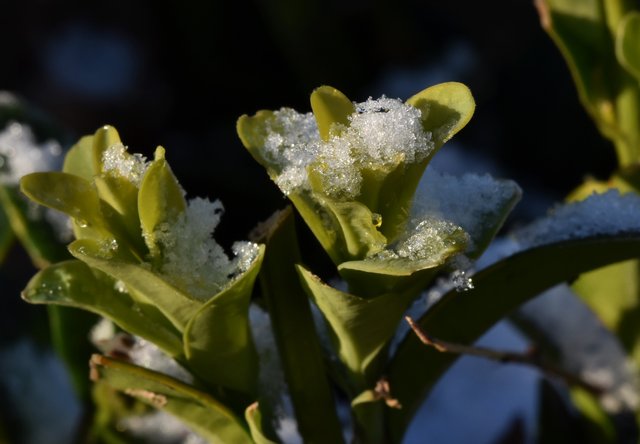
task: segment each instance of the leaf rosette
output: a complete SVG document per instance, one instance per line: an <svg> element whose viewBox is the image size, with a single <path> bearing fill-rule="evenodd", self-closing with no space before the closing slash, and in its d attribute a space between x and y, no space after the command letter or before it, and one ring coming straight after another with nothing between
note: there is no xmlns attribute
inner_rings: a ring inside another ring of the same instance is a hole
<svg viewBox="0 0 640 444"><path fill-rule="evenodd" d="M67 154L62 172L35 173L23 177L20 184L22 192L39 204L61 211L71 217L75 239L67 248L76 259L55 264L35 275L22 294L28 302L58 304L79 307L109 318L126 331L151 341L186 367L204 384L247 394L256 393L257 359L249 328L248 311L253 284L259 270L265 246L240 241L233 245L232 259L211 236L223 212L222 203L199 198L188 200L165 158L165 149L157 147L153 161L148 161L139 154L130 154L114 128L105 125L92 136L83 137Z"/></svg>

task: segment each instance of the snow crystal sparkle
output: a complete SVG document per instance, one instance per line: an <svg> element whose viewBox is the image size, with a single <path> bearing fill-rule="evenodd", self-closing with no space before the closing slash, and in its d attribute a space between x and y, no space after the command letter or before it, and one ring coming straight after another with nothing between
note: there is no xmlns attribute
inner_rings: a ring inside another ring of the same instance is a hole
<svg viewBox="0 0 640 444"><path fill-rule="evenodd" d="M310 174L317 176L325 193L332 197L353 198L360 192L363 170L377 171L391 168L396 165L416 163L425 159L435 149L431 134L423 129L420 110L395 99L383 97L376 100L372 99L356 104L356 112L349 116L349 126L334 124L328 141L321 140L315 118L312 113L301 114L289 108L283 108L273 113L274 117L267 129L264 148L266 155L277 167L278 171L274 180L285 195L310 187Z"/></svg>

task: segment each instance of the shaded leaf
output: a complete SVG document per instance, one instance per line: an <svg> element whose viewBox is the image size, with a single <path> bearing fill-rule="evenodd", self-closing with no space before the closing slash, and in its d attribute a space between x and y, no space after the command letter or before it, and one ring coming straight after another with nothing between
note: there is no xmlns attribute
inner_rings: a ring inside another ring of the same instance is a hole
<svg viewBox="0 0 640 444"><path fill-rule="evenodd" d="M406 295L391 293L369 299L365 299L336 289L326 284L302 266L298 266L297 270L304 288L323 314L331 328L332 339L336 353L349 371L354 390L358 393L373 385L380 376L380 365L384 363L386 348L397 327L402 315L415 295L411 293Z"/></svg>
<svg viewBox="0 0 640 444"><path fill-rule="evenodd" d="M53 228L43 219L30 217L27 202L18 192L17 188L0 185L0 201L3 209L7 216L11 229L37 268L43 268L51 263L69 258L69 254L64 247L57 239Z"/></svg>
<svg viewBox="0 0 640 444"><path fill-rule="evenodd" d="M474 288L464 292L450 291L419 320L420 327L430 335L455 343L470 344L501 319L508 315L519 306L544 290L564 281L570 280L581 273L613 263L637 257L640 245L640 233L586 238L561 242L527 250L504 259L473 275ZM439 352L425 347L412 333L401 343L388 371L392 391L403 406L403 410L390 412L390 421L394 442L399 441L420 403L450 365L456 360L456 356Z"/></svg>
<svg viewBox="0 0 640 444"><path fill-rule="evenodd" d="M337 444L343 442L342 429L335 410L335 403L312 313L308 298L300 284L294 265L301 261L295 230L294 217L291 207L275 214L266 223L264 238L259 240L267 242L265 257L260 273L261 293L268 310L297 422L301 436L308 442L328 442Z"/></svg>
<svg viewBox="0 0 640 444"><path fill-rule="evenodd" d="M245 425L228 408L206 393L200 391L193 387L165 375L133 365L99 355L94 355L91 360L92 372L94 379L105 380L110 386L154 407L164 410L180 419L193 430L209 442L224 444L229 443L248 444L253 442Z"/></svg>

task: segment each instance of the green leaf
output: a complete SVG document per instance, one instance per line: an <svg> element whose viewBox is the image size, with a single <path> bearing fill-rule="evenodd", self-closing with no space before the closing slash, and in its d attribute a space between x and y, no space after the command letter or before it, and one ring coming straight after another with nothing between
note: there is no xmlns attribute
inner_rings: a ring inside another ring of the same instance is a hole
<svg viewBox="0 0 640 444"><path fill-rule="evenodd" d="M182 355L182 342L180 334L153 304L136 302L128 293L119 291L115 287L115 281L99 271L90 269L85 263L75 260L57 263L39 272L31 279L22 293L22 298L32 304L53 304L78 308L92 312L112 320L124 330L132 334L140 336L153 342L170 355L176 357Z"/></svg>
<svg viewBox="0 0 640 444"><path fill-rule="evenodd" d="M4 262L7 254L13 242L14 238L13 232L6 212L3 207L4 205L0 207L0 263ZM2 198L0 196L0 203Z"/></svg>
<svg viewBox="0 0 640 444"><path fill-rule="evenodd" d="M254 282L260 269L264 254L264 246L260 246L258 256L247 271L237 277L222 291L207 301L192 317L184 330L183 341L187 360L191 369L205 382L230 388L244 393L255 394L257 390L257 379L258 375L257 356L251 335L248 314Z"/></svg>
<svg viewBox="0 0 640 444"><path fill-rule="evenodd" d="M621 21L618 26L615 49L617 58L620 64L632 75L640 82L640 12L633 11L627 14Z"/></svg>
<svg viewBox="0 0 640 444"><path fill-rule="evenodd" d="M378 231L376 217L366 206L358 202L353 201L347 202L338 202L325 199L325 205L333 214L341 230L341 242L344 246L346 252L345 256L351 258L363 258L381 251L386 245L386 238Z"/></svg>
<svg viewBox="0 0 640 444"><path fill-rule="evenodd" d="M638 145L640 138L638 131L638 121L640 101L639 91L637 85L615 60L614 34L619 26L620 14L624 13L624 7L618 2L595 0L541 0L536 3L540 15L542 26L556 44L567 63L578 91L581 102L593 119L601 133L615 143L619 163L623 166L636 163L639 150Z"/></svg>
<svg viewBox="0 0 640 444"><path fill-rule="evenodd" d="M407 258L388 251L357 261L344 262L338 266L339 273L349 285L350 291L363 297L367 298L390 292L403 292L408 291L416 295L436 275L437 269L445 264L448 259L465 250L467 243L466 234L460 229L458 229L442 240L443 246L440 250L431 252L428 256L420 258Z"/></svg>
<svg viewBox="0 0 640 444"><path fill-rule="evenodd" d="M62 171L71 174L78 176L88 181L92 181L95 175L99 174L100 170L94 169L97 167L94 163L93 136L84 136L74 145L70 148L65 157Z"/></svg>
<svg viewBox="0 0 640 444"><path fill-rule="evenodd" d="M572 387L570 393L571 400L581 416L580 419L581 424L585 431L585 434L588 438L587 442L595 444L606 444L619 442L616 431L614 421L604 409L598 399L592 394L578 387Z"/></svg>
<svg viewBox="0 0 640 444"><path fill-rule="evenodd" d="M148 268L117 256L118 252L114 252L97 242L89 239L75 240L68 248L72 255L86 264L103 272L115 279L123 282L134 299L137 303L153 305L170 321L177 330L183 332L190 320L202 306L202 302L180 291Z"/></svg>
<svg viewBox="0 0 640 444"><path fill-rule="evenodd" d="M349 116L355 112L355 106L341 91L329 86L322 86L315 89L312 93L310 99L312 111L315 117L322 140L327 141L332 131L338 131L340 128L336 125L349 126Z"/></svg>
<svg viewBox="0 0 640 444"><path fill-rule="evenodd" d="M294 217L291 206L269 218L265 230L266 252L260 275L261 293L267 307L296 417L299 431L306 442L331 443L343 443L341 426L335 411L335 403L313 317L307 296L300 284L294 265L301 261L295 230ZM273 410L266 405L268 411Z"/></svg>
<svg viewBox="0 0 640 444"><path fill-rule="evenodd" d="M140 219L138 213L138 188L128 180L122 177L110 176L95 176L94 183L100 198L109 205L107 213L111 215L112 220L112 224L118 227L120 232L126 235L126 240L136 258L142 259L146 257L148 251L143 239Z"/></svg>
<svg viewBox="0 0 640 444"><path fill-rule="evenodd" d="M99 230L104 228L104 224L99 196L93 184L81 177L66 173L58 172L31 173L23 177L20 182L21 191L34 201L42 205L62 212L70 216L81 226L90 226Z"/></svg>
<svg viewBox="0 0 640 444"><path fill-rule="evenodd" d="M140 188L138 199L138 211L140 215L140 222L145 239L153 257L159 260L160 247L157 243L154 233L158 228L160 224L177 220L178 216L186 211L186 204L183 191L165 159L164 155L165 151L162 147L157 147L155 154L155 159L149 166L143 178Z"/></svg>
<svg viewBox="0 0 640 444"><path fill-rule="evenodd" d="M279 441L274 441L266 437L262 429L262 425L263 419L260 410L258 402L252 404L246 409L245 414L245 418L249 426L252 438L256 444L277 444Z"/></svg>
<svg viewBox="0 0 640 444"><path fill-rule="evenodd" d="M69 254L64 247L58 240L52 227L43 219L31 217L26 199L18 193L17 188L0 185L0 200L2 207L8 218L11 229L16 236L36 267L43 268L51 263L69 258Z"/></svg>
<svg viewBox="0 0 640 444"><path fill-rule="evenodd" d="M640 245L640 233L630 233L626 235L614 235L570 240L527 250L509 257L473 275L474 288L464 292L450 291L420 319L419 324L423 330L434 337L461 344L471 344L498 321L508 315L518 307L541 292L559 283L569 280L582 273L613 263L637 257ZM395 442L399 442L413 415L424 398L450 365L455 361L456 356L438 352L425 346L411 333L402 342L388 370L392 392L402 405L403 410L390 412L390 427Z"/></svg>
<svg viewBox="0 0 640 444"><path fill-rule="evenodd" d="M358 393L373 386L380 376L381 364L384 364L386 348L395 331L402 316L415 294L404 295L392 293L386 294L370 299L366 299L340 291L326 284L302 266L298 266L297 270L303 286L308 295L316 304L331 327L332 339L335 351L350 373L354 392Z"/></svg>
<svg viewBox="0 0 640 444"><path fill-rule="evenodd" d="M640 365L640 332L637 327L640 322L640 261L632 260L612 265L582 275L573 283L572 288L581 298L597 315L607 328L611 330L620 339L621 343L629 355L636 363Z"/></svg>
<svg viewBox="0 0 640 444"><path fill-rule="evenodd" d="M105 380L110 386L154 407L164 410L180 419L193 430L209 442L214 443L253 443L248 430L241 420L237 417L225 406L208 394L200 391L193 387L165 375L130 364L112 359L99 355L94 355L91 360L92 374L94 379Z"/></svg>
<svg viewBox="0 0 640 444"><path fill-rule="evenodd" d="M422 111L422 119L425 130L433 134L436 150L449 140L469 122L475 110L475 102L469 88L460 82L447 82L429 87L409 98L406 102Z"/></svg>

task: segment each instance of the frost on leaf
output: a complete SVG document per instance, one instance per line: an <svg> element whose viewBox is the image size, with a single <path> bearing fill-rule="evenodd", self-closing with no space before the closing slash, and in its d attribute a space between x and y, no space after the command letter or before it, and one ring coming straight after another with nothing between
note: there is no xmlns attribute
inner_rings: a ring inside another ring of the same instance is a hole
<svg viewBox="0 0 640 444"><path fill-rule="evenodd" d="M425 159L434 149L431 133L423 129L420 110L395 99L383 97L356 104L356 112L349 116L349 124L346 128L335 123L328 141L321 140L315 118L312 113L301 114L287 107L274 112L274 119L268 124L264 147L265 155L275 167L275 182L286 195L297 191L310 189L310 174L316 176L324 193L333 198L347 199L356 197L360 192L363 170L378 171L388 171L397 165L417 163Z"/></svg>
<svg viewBox="0 0 640 444"><path fill-rule="evenodd" d="M623 234L629 232L636 232L640 230L640 197L634 193L621 194L616 189L600 194L594 194L582 201L558 206L553 209L547 217L540 219L514 234L516 239L523 249L568 240L594 236Z"/></svg>
<svg viewBox="0 0 640 444"><path fill-rule="evenodd" d="M102 158L102 172L117 177L125 178L138 187L147 168L148 164L145 157L140 154L129 154L125 146L119 143L108 147L104 152Z"/></svg>
<svg viewBox="0 0 640 444"><path fill-rule="evenodd" d="M163 262L160 269L166 279L178 288L198 298L206 299L216 294L226 287L229 281L249 268L258 254L258 245L250 242L236 242L232 247L234 257L230 259L222 247L213 239L212 234L219 223L224 208L219 200L212 202L207 199L195 198L189 201L186 211L180 215L174 223L162 223L154 234L163 249Z"/></svg>
<svg viewBox="0 0 640 444"><path fill-rule="evenodd" d="M522 191L514 181L496 179L489 175L468 174L458 177L436 171L432 168L428 168L419 185L412 210L412 218L419 219L427 217L442 219L461 227L469 236L470 243L469 249L480 247L477 243L485 241L486 231L495 233L510 210L520 197Z"/></svg>

